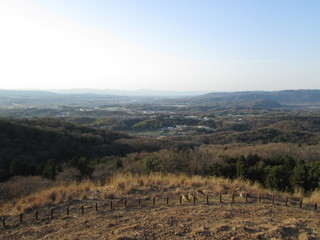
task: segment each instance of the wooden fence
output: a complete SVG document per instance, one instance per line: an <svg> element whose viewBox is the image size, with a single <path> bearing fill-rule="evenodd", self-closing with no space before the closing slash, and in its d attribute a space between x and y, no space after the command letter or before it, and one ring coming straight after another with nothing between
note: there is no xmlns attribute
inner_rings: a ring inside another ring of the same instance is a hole
<svg viewBox="0 0 320 240"><path fill-rule="evenodd" d="M178 196L178 200L175 196L166 196L163 198L157 198L155 197L142 199L140 198L130 200L126 198L116 199L101 200L100 205L97 201L90 205L92 206L86 207L82 204L78 208L75 203L72 210L74 214L78 214L85 215L87 211L92 208L95 212L99 212L102 209L112 211L119 209L128 208L128 207L133 208L154 207L166 205L169 206L174 206L186 204L192 205L201 204L207 205L220 204L234 204L238 203L251 204L255 203L258 204L271 204L275 206L279 206L281 205L289 207L297 207L301 209L303 208L307 210L318 211L318 203L310 204L304 204L302 199L298 200L290 199L287 197L277 199L275 195L264 197L261 193L256 197L247 195L247 193L244 198L239 199L236 202L235 193L228 197L228 196L220 194L217 199L215 196L205 195L201 201L194 194L190 200L183 199L182 195ZM53 208L39 210L35 210L34 213L27 213L29 222L32 221L39 221L41 215L43 219L54 219L63 216L69 216L71 211L71 205L65 207L65 211L60 207L58 212L58 208ZM2 216L2 227L5 228L14 227L26 222L25 213L19 213L15 221L15 216Z"/></svg>

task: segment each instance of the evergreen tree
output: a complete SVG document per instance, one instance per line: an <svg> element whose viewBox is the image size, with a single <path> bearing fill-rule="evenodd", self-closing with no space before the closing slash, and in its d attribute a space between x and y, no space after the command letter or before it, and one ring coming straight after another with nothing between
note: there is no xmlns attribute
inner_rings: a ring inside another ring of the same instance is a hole
<svg viewBox="0 0 320 240"><path fill-rule="evenodd" d="M237 177L242 179L246 179L247 177L247 170L248 166L247 165L246 158L242 155L241 155L237 158L236 163L236 165Z"/></svg>

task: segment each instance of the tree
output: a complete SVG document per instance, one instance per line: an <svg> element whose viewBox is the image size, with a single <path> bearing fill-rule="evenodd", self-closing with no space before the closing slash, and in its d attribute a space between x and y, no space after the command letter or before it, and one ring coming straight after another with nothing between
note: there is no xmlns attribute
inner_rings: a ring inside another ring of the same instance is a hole
<svg viewBox="0 0 320 240"><path fill-rule="evenodd" d="M50 179L55 179L57 173L58 167L58 166L55 160L53 159L49 159L46 163L43 170L41 176L42 174L42 177Z"/></svg>
<svg viewBox="0 0 320 240"><path fill-rule="evenodd" d="M311 191L319 187L320 187L320 162L313 162L308 164L302 163L299 164L294 168L293 173L291 180L293 186L301 188L305 190L306 191Z"/></svg>
<svg viewBox="0 0 320 240"><path fill-rule="evenodd" d="M153 154L149 156L145 159L144 160L143 164L144 168L144 171L148 174L149 174L154 171L155 171L156 165L156 161L157 157Z"/></svg>
<svg viewBox="0 0 320 240"><path fill-rule="evenodd" d="M34 175L36 174L36 170L35 166L26 162L19 161L15 160L13 160L10 165L10 173L12 176L17 175L27 176L30 175Z"/></svg>
<svg viewBox="0 0 320 240"><path fill-rule="evenodd" d="M291 178L292 185L299 188L306 189L308 188L308 170L306 164L301 164L300 162L293 170L293 174Z"/></svg>
<svg viewBox="0 0 320 240"><path fill-rule="evenodd" d="M281 165L280 166L276 166L270 167L269 165L266 169L267 173L268 172L266 176L265 185L267 188L276 189L276 190L285 191L285 190L290 191L292 188L290 181L290 172L285 166Z"/></svg>
<svg viewBox="0 0 320 240"><path fill-rule="evenodd" d="M90 177L93 171L93 168L88 165L90 165L90 161L86 158L84 157L80 157L82 158L75 158L69 161L69 163L68 163L70 167L73 167L79 170L81 174L82 177Z"/></svg>
<svg viewBox="0 0 320 240"><path fill-rule="evenodd" d="M246 179L247 177L247 170L248 166L247 165L246 158L242 155L240 155L237 159L236 163L237 177L242 179Z"/></svg>

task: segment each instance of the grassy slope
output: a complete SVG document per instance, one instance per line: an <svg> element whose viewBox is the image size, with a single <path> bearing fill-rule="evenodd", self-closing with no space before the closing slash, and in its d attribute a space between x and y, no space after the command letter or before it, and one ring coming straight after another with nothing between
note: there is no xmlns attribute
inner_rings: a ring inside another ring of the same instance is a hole
<svg viewBox="0 0 320 240"><path fill-rule="evenodd" d="M2 206L1 215L6 217L9 226L5 229L1 228L0 239L59 239L208 239L320 239L320 231L318 227L320 223L319 210L315 212L311 204L315 200L319 201L319 194L312 199L304 199L303 209L299 209L299 196L289 196L290 202L287 208L284 204L285 194L260 189L258 185L242 182L237 180L233 182L218 178L204 178L197 176L190 178L183 175L160 175L155 174L148 176L119 175L109 179L107 186L97 186L90 182L85 182L79 185L57 186L19 200L15 203ZM210 196L208 205L203 196L197 196L198 200L194 206L192 201L184 201L180 206L178 197L182 194L192 193L197 189L201 189ZM245 190L250 196L247 203L239 195L239 188ZM25 210L24 223L19 224L18 212ZM39 211L40 220L35 222L32 208ZM50 220L49 207L55 207L55 218ZM257 193L263 193L262 203L257 203ZM236 192L235 203L231 205L231 196L232 192ZM275 205L271 205L271 194L275 194L276 201ZM65 209L68 204L70 208L70 215L66 216ZM99 203L99 212L94 211L94 203ZM152 206L152 196L156 196L156 206ZM85 214L81 215L80 208L83 204L85 208ZM123 197L127 198L128 207L124 207ZM110 198L113 198L113 210L110 210ZM222 194L223 203L219 204L219 194ZM142 199L142 207L138 206L138 198ZM165 196L169 196L169 205L166 205Z"/></svg>

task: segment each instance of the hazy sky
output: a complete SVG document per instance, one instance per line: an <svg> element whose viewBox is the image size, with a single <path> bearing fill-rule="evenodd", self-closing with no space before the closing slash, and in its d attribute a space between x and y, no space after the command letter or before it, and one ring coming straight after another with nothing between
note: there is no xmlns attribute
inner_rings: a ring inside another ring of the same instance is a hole
<svg viewBox="0 0 320 240"><path fill-rule="evenodd" d="M134 89L233 91L240 90L320 89L320 0L154 0L0 0L0 89L59 89L82 88L117 89L129 90Z"/></svg>

